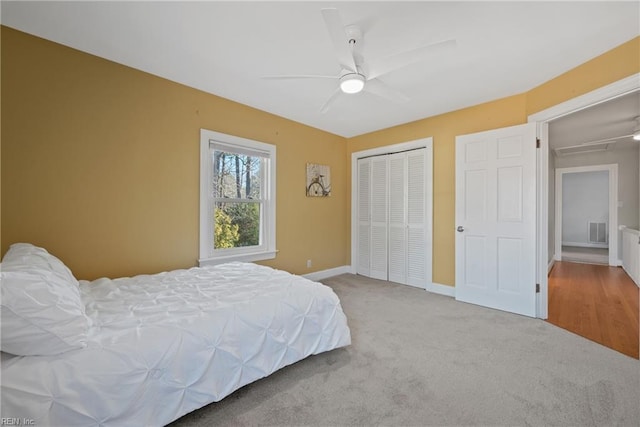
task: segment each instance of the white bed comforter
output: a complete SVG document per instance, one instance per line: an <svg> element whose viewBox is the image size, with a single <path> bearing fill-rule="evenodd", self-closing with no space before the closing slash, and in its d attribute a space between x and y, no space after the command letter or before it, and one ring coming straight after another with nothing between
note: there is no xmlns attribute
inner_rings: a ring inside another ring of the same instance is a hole
<svg viewBox="0 0 640 427"><path fill-rule="evenodd" d="M200 268L111 280L81 281L80 285L87 316L92 320L88 347L54 356L34 357L15 357L2 354L1 399L2 417L15 417L34 421L36 425L73 426L157 426L166 424L208 403L218 401L243 386L308 356L350 344L350 332L338 298L332 290L326 286L289 273L250 263L230 263L212 267Z"/></svg>

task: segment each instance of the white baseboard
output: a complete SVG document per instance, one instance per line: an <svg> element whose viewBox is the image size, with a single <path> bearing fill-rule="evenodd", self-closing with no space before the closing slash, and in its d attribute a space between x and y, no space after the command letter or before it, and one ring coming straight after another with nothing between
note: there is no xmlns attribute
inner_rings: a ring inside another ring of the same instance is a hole
<svg viewBox="0 0 640 427"><path fill-rule="evenodd" d="M549 274L555 263L555 259L553 257L548 264L548 269L547 273Z"/></svg>
<svg viewBox="0 0 640 427"><path fill-rule="evenodd" d="M438 294L451 297L455 297L455 287L437 283L433 282L428 286L427 291Z"/></svg>
<svg viewBox="0 0 640 427"><path fill-rule="evenodd" d="M636 278L628 271L627 270L624 265L619 266L625 271L625 272L640 289L640 280L636 280Z"/></svg>
<svg viewBox="0 0 640 427"><path fill-rule="evenodd" d="M318 271L302 275L304 277L310 280L314 281L318 281L324 279L342 274L349 273L351 272L351 266L343 266L337 267L325 270Z"/></svg>
<svg viewBox="0 0 640 427"><path fill-rule="evenodd" d="M347 265L343 266L321 271L306 274L302 276L314 281L317 281L334 276L347 273L356 274L354 266ZM455 297L455 287L438 283L432 282L427 288L426 290L433 293L451 297Z"/></svg>

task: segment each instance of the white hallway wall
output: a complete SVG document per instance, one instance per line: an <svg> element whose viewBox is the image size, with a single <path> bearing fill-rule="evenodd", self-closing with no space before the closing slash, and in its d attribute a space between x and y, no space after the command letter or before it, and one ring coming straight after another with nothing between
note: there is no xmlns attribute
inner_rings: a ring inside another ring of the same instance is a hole
<svg viewBox="0 0 640 427"><path fill-rule="evenodd" d="M610 151L579 154L555 157L555 168L564 168L608 164L618 164L618 201L622 202L622 206L618 208L618 224L638 229L640 222L640 176L639 172L640 162L640 155L638 145L625 149L617 149ZM618 231L618 251L619 257L622 253L622 240L620 231Z"/></svg>
<svg viewBox="0 0 640 427"><path fill-rule="evenodd" d="M562 241L563 245L578 246L590 246L588 226L589 222L604 222L606 229L609 222L609 182L608 171L593 171L564 174L562 180L563 189L562 194Z"/></svg>

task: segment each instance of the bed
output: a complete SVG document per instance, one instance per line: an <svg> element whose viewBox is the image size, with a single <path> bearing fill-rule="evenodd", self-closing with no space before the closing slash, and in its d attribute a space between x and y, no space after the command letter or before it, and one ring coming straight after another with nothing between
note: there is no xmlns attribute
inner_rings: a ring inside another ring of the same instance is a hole
<svg viewBox="0 0 640 427"><path fill-rule="evenodd" d="M1 418L37 425L73 426L124 426L165 425L187 413L223 398L239 388L309 356L351 344L350 331L338 297L326 286L286 272L250 263L232 263L116 279L103 278L93 281L77 281L63 263L45 250L28 244L13 244L2 261L2 319Z"/></svg>

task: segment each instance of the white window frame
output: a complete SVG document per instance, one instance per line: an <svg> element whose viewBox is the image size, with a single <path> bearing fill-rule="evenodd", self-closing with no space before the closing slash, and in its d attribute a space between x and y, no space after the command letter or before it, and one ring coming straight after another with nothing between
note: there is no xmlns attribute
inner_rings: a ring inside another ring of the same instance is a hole
<svg viewBox="0 0 640 427"><path fill-rule="evenodd" d="M244 261L248 262L275 258L277 252L276 243L276 145L269 144L205 129L201 129L200 136L200 213L199 236L199 266L213 265L225 262L238 261ZM220 249L215 249L213 240L214 228L213 218L214 206L212 186L213 180L212 144L228 146L232 152L234 149L256 151L264 155L265 159L261 186L263 205L261 212L261 244L257 246Z"/></svg>

